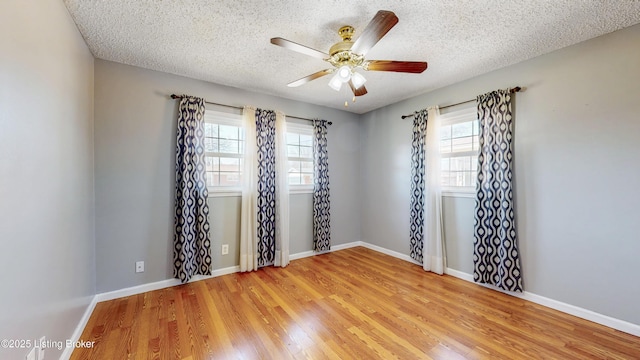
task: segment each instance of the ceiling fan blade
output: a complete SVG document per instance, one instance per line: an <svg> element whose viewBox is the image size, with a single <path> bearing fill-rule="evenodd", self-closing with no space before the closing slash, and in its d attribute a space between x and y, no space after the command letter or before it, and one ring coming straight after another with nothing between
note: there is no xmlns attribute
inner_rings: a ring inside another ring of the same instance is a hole
<svg viewBox="0 0 640 360"><path fill-rule="evenodd" d="M307 83L318 78L329 74L333 72L335 70L333 69L325 69L307 76L300 79L287 84L288 87L297 87Z"/></svg>
<svg viewBox="0 0 640 360"><path fill-rule="evenodd" d="M329 55L320 51L311 48L279 37L271 38L271 43L306 55L318 58L323 60L329 58Z"/></svg>
<svg viewBox="0 0 640 360"><path fill-rule="evenodd" d="M356 89L352 81L353 80L349 80L349 85L355 96L361 96L367 94L367 90L365 86L363 85L360 87Z"/></svg>
<svg viewBox="0 0 640 360"><path fill-rule="evenodd" d="M351 48L352 52L357 54L364 55L394 26L398 23L398 17L391 11L380 10L366 27L360 36L356 41Z"/></svg>
<svg viewBox="0 0 640 360"><path fill-rule="evenodd" d="M378 60L372 60L367 62L368 64L363 67L365 70L372 71L390 71L394 72L417 73L421 73L428 67L427 62L398 61Z"/></svg>

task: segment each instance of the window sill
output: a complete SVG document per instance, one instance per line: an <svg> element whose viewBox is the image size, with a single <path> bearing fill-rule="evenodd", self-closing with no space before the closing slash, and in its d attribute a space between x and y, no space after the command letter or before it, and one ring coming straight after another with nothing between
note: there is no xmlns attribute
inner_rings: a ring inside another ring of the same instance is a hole
<svg viewBox="0 0 640 360"><path fill-rule="evenodd" d="M313 187L302 187L294 186L290 185L289 192L289 194L312 194L313 192Z"/></svg>
<svg viewBox="0 0 640 360"><path fill-rule="evenodd" d="M241 197L242 195L242 190L233 188L234 189L217 189L209 188L208 191L209 193L209 197L215 198L218 197Z"/></svg>
<svg viewBox="0 0 640 360"><path fill-rule="evenodd" d="M466 198L475 199L476 195L475 191L471 190L453 189L442 190L442 195L443 197L447 197Z"/></svg>
<svg viewBox="0 0 640 360"><path fill-rule="evenodd" d="M227 189L225 190L208 188L209 198L228 197L242 197L242 189ZM289 189L289 195L302 194L313 194L313 188L305 188L307 187L299 188L293 188L293 187Z"/></svg>

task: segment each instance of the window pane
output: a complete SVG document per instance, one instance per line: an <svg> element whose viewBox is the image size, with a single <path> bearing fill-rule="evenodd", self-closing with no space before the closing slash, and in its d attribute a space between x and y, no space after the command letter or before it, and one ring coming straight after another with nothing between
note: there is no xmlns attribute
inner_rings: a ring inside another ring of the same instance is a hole
<svg viewBox="0 0 640 360"><path fill-rule="evenodd" d="M471 172L464 172L464 181L463 186L465 186L469 187L475 184L472 183L472 177Z"/></svg>
<svg viewBox="0 0 640 360"><path fill-rule="evenodd" d="M313 143L311 135L306 135L300 134L300 145L308 146L312 146Z"/></svg>
<svg viewBox="0 0 640 360"><path fill-rule="evenodd" d="M450 153L451 151L451 140L441 140L440 145L440 149L441 153Z"/></svg>
<svg viewBox="0 0 640 360"><path fill-rule="evenodd" d="M313 173L313 162L309 161L302 161L301 164L301 170L305 172Z"/></svg>
<svg viewBox="0 0 640 360"><path fill-rule="evenodd" d="M473 136L473 150L479 150L479 142L478 135L474 135L476 136Z"/></svg>
<svg viewBox="0 0 640 360"><path fill-rule="evenodd" d="M472 122L465 122L463 123L453 124L452 127L452 138L466 137L472 135Z"/></svg>
<svg viewBox="0 0 640 360"><path fill-rule="evenodd" d="M462 173L458 172L451 172L452 177L451 178L452 184L450 185L455 186L462 186L463 182L463 177Z"/></svg>
<svg viewBox="0 0 640 360"><path fill-rule="evenodd" d="M218 131L218 125L216 124L209 123L205 123L205 137L217 137Z"/></svg>
<svg viewBox="0 0 640 360"><path fill-rule="evenodd" d="M287 136L287 140L286 140L288 145L299 145L299 134L293 133L287 133L286 138Z"/></svg>
<svg viewBox="0 0 640 360"><path fill-rule="evenodd" d="M287 148L287 152L289 157L300 157L299 146L292 145L288 145Z"/></svg>
<svg viewBox="0 0 640 360"><path fill-rule="evenodd" d="M206 171L213 171L213 157L207 156L205 158L205 165Z"/></svg>
<svg viewBox="0 0 640 360"><path fill-rule="evenodd" d="M240 154L239 140L230 140L220 139L220 147L219 152L224 153Z"/></svg>
<svg viewBox="0 0 640 360"><path fill-rule="evenodd" d="M305 158L311 158L313 157L312 152L312 148L309 146L300 146L300 157Z"/></svg>
<svg viewBox="0 0 640 360"><path fill-rule="evenodd" d="M223 125L219 125L220 129L219 128L220 136L218 136L222 139L233 139L238 140L239 138L239 127L235 126Z"/></svg>
<svg viewBox="0 0 640 360"><path fill-rule="evenodd" d="M473 135L478 135L479 133L479 125L478 120L476 120L472 122L473 124Z"/></svg>
<svg viewBox="0 0 640 360"><path fill-rule="evenodd" d="M441 160L441 171L446 172L444 171L449 171L449 158L444 158L442 159Z"/></svg>
<svg viewBox="0 0 640 360"><path fill-rule="evenodd" d="M234 172L239 172L240 170L240 159L236 158L228 158L222 157L219 159L220 163L220 171L227 172L229 171Z"/></svg>
<svg viewBox="0 0 640 360"><path fill-rule="evenodd" d="M208 152L218 152L218 139L210 138L205 138L204 144L205 146L205 151Z"/></svg>
<svg viewBox="0 0 640 360"><path fill-rule="evenodd" d="M451 126L449 125L446 126L442 126L440 130L441 141L442 140L451 139Z"/></svg>
<svg viewBox="0 0 640 360"><path fill-rule="evenodd" d="M477 172L478 158L478 156L472 156L471 159L471 170L474 170L472 171Z"/></svg>
<svg viewBox="0 0 640 360"><path fill-rule="evenodd" d="M219 180L218 173L211 172L207 172L207 185L212 186L218 186L219 184Z"/></svg>
<svg viewBox="0 0 640 360"><path fill-rule="evenodd" d="M306 185L313 184L313 174L305 173L303 173L301 174L302 178L301 180L302 184L308 184Z"/></svg>
<svg viewBox="0 0 640 360"><path fill-rule="evenodd" d="M457 138L452 139L452 152L460 152L471 151L472 149L472 138L470 135L469 137Z"/></svg>
<svg viewBox="0 0 640 360"><path fill-rule="evenodd" d="M297 172L290 172L289 175L289 184L291 184L295 185L300 184L301 180L300 178L300 174Z"/></svg>
<svg viewBox="0 0 640 360"><path fill-rule="evenodd" d="M292 172L300 172L301 168L300 167L300 162L298 161L289 161L289 170L287 170L291 173Z"/></svg>
<svg viewBox="0 0 640 360"><path fill-rule="evenodd" d="M466 156L464 157L458 157L450 158L450 170L453 171L462 171L466 170L466 171L470 170L470 157Z"/></svg>
<svg viewBox="0 0 640 360"><path fill-rule="evenodd" d="M223 172L221 173L220 174L220 186L235 186L239 185L240 181L240 174L237 172L229 173Z"/></svg>
<svg viewBox="0 0 640 360"><path fill-rule="evenodd" d="M453 185L452 180L452 174L448 171L443 171L442 174L442 185L445 186L451 186Z"/></svg>

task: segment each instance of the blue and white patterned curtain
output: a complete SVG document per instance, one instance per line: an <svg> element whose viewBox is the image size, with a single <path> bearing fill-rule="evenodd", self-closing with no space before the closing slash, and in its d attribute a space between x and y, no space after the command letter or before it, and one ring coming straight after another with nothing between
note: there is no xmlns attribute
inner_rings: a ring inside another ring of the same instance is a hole
<svg viewBox="0 0 640 360"><path fill-rule="evenodd" d="M179 104L177 131L176 162L176 179L174 231L174 277L180 279L183 283L189 281L193 275L210 275L212 268L210 230L208 215L209 211L207 202L208 192L206 184L205 169L204 134L204 120L205 104L202 98L183 96Z"/></svg>
<svg viewBox="0 0 640 360"><path fill-rule="evenodd" d="M328 122L324 120L313 120L314 140L313 139L314 154L314 181L313 204L313 235L314 251L319 252L325 252L330 250L331 243L330 216L330 189L328 159L327 136Z"/></svg>
<svg viewBox="0 0 640 360"><path fill-rule="evenodd" d="M480 152L478 156L478 167L474 230L474 281L494 285L505 290L519 292L523 292L521 268L516 235L512 164L513 160L513 119L511 107L511 95L509 90L498 90L477 97L477 103L479 126L479 140Z"/></svg>
<svg viewBox="0 0 640 360"><path fill-rule="evenodd" d="M243 183L240 240L240 271L251 271L265 266L272 265L284 267L289 264L289 194L287 174L288 164L286 149L286 122L284 114L275 111L245 107L243 114L243 125L246 135L243 171Z"/></svg>
<svg viewBox="0 0 640 360"><path fill-rule="evenodd" d="M258 178L257 195L257 228L258 250L258 266L261 267L273 264L275 259L276 221L276 150L275 137L276 131L275 127L276 119L276 111L256 109L256 128L257 161L258 169L257 174Z"/></svg>
<svg viewBox="0 0 640 360"><path fill-rule="evenodd" d="M425 203L425 143L427 126L428 112L427 108L414 113L413 120L412 150L411 163L412 174L411 179L410 222L410 257L421 263L423 262L424 217Z"/></svg>

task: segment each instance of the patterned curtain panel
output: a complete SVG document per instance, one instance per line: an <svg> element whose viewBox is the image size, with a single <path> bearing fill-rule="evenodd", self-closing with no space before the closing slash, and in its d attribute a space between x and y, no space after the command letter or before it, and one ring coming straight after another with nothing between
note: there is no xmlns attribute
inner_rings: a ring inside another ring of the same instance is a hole
<svg viewBox="0 0 640 360"><path fill-rule="evenodd" d="M208 194L205 176L204 127L204 116L205 108L204 99L185 96L180 100L177 129L176 166L176 180L174 232L174 277L180 279L183 283L189 281L193 275L210 275L212 270L211 247L208 216L209 212L207 201Z"/></svg>
<svg viewBox="0 0 640 360"><path fill-rule="evenodd" d="M424 217L425 199L425 143L427 127L428 112L427 108L414 113L413 120L413 127L412 150L411 164L412 174L411 179L410 222L410 257L421 263L423 262Z"/></svg>
<svg viewBox="0 0 640 360"><path fill-rule="evenodd" d="M505 290L519 292L523 292L519 253L517 247L512 179L513 137L513 120L511 106L511 93L507 90L499 90L478 96L477 102L479 125L479 146L477 186L474 233L474 281L494 285Z"/></svg>
<svg viewBox="0 0 640 360"><path fill-rule="evenodd" d="M276 112L271 110L256 109L256 137L258 168L257 174L258 178L257 195L257 230L258 252L258 265L261 267L273 264L275 259L276 223L276 153L275 134Z"/></svg>
<svg viewBox="0 0 640 360"><path fill-rule="evenodd" d="M328 123L324 120L314 120L313 124L314 132L314 138L313 142L314 152L314 181L313 204L313 233L314 251L319 252L325 252L330 250L331 241L330 220L330 189L328 159L327 136Z"/></svg>

